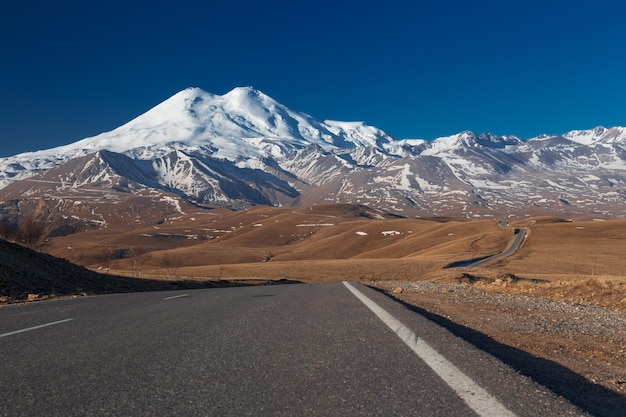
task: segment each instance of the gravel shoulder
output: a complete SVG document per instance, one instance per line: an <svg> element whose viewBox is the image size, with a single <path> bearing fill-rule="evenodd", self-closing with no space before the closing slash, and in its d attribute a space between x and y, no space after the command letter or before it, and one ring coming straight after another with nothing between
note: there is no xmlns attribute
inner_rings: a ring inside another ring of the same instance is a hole
<svg viewBox="0 0 626 417"><path fill-rule="evenodd" d="M582 303L553 300L548 298L496 293L464 284L448 284L425 281L375 281L367 284L382 290L411 308L437 322L456 334L499 358L520 372L536 380L543 385L594 415L611 416L626 416L626 311Z"/></svg>

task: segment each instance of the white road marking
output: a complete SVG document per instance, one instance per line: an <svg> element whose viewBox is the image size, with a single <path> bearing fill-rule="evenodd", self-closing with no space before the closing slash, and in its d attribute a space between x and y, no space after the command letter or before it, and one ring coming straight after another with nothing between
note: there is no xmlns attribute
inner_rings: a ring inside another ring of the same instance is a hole
<svg viewBox="0 0 626 417"><path fill-rule="evenodd" d="M174 296L163 298L163 300L169 300L178 298L187 297L190 295L188 294L184 294L180 295Z"/></svg>
<svg viewBox="0 0 626 417"><path fill-rule="evenodd" d="M0 338L17 334L25 332L42 328L59 324L63 323L74 320L70 318L71 319L67 319L49 323L36 326L19 330L11 332L0 334Z"/></svg>
<svg viewBox="0 0 626 417"><path fill-rule="evenodd" d="M344 285L377 316L421 359L481 417L515 417L515 414L510 411L496 399L430 346L385 310L350 284L344 281Z"/></svg>

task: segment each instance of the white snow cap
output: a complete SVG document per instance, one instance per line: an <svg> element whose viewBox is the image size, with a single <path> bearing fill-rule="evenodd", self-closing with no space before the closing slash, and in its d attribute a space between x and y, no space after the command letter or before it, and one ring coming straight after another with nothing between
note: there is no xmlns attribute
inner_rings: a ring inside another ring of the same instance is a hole
<svg viewBox="0 0 626 417"><path fill-rule="evenodd" d="M177 143L184 143L185 147L194 146L215 148L214 156L234 160L239 158L262 157L280 149L305 147L314 144L326 149L371 145L392 140L385 132L360 122L320 122L306 114L293 111L261 92L251 87L238 87L223 95L214 95L196 87L190 87L178 93L127 123L113 130L66 145L43 151L22 154L29 157L57 157L61 155L81 156L99 150L108 150L122 153L132 151L135 156L150 156L141 152L155 152L156 148Z"/></svg>

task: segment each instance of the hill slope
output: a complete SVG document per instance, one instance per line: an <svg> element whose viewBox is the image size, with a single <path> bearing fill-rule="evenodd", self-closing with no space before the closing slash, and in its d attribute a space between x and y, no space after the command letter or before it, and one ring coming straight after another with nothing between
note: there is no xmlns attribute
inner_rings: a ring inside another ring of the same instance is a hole
<svg viewBox="0 0 626 417"><path fill-rule="evenodd" d="M166 280L142 279L98 273L72 263L66 260L43 253L0 239L0 303L26 301L44 300L61 296L78 296L82 295L148 291L159 291L223 286L265 284L273 283L273 280L249 280L245 282L229 281L225 280L204 282L185 280ZM288 283L283 280L277 282Z"/></svg>

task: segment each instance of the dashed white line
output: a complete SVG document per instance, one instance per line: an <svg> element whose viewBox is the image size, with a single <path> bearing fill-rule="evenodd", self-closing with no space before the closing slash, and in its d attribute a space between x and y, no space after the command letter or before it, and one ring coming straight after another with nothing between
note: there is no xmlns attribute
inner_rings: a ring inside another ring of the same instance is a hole
<svg viewBox="0 0 626 417"><path fill-rule="evenodd" d="M188 294L183 294L181 295L173 296L164 298L161 300L170 300L178 298L187 297L190 295Z"/></svg>
<svg viewBox="0 0 626 417"><path fill-rule="evenodd" d="M25 332L42 328L59 324L74 320L71 318L67 319L53 322L40 325L27 328L6 333L0 334L0 338L17 334Z"/></svg>
<svg viewBox="0 0 626 417"><path fill-rule="evenodd" d="M350 284L344 281L344 285L377 316L421 359L450 387L481 417L515 417L515 415L485 390L421 339L412 331L381 307Z"/></svg>

